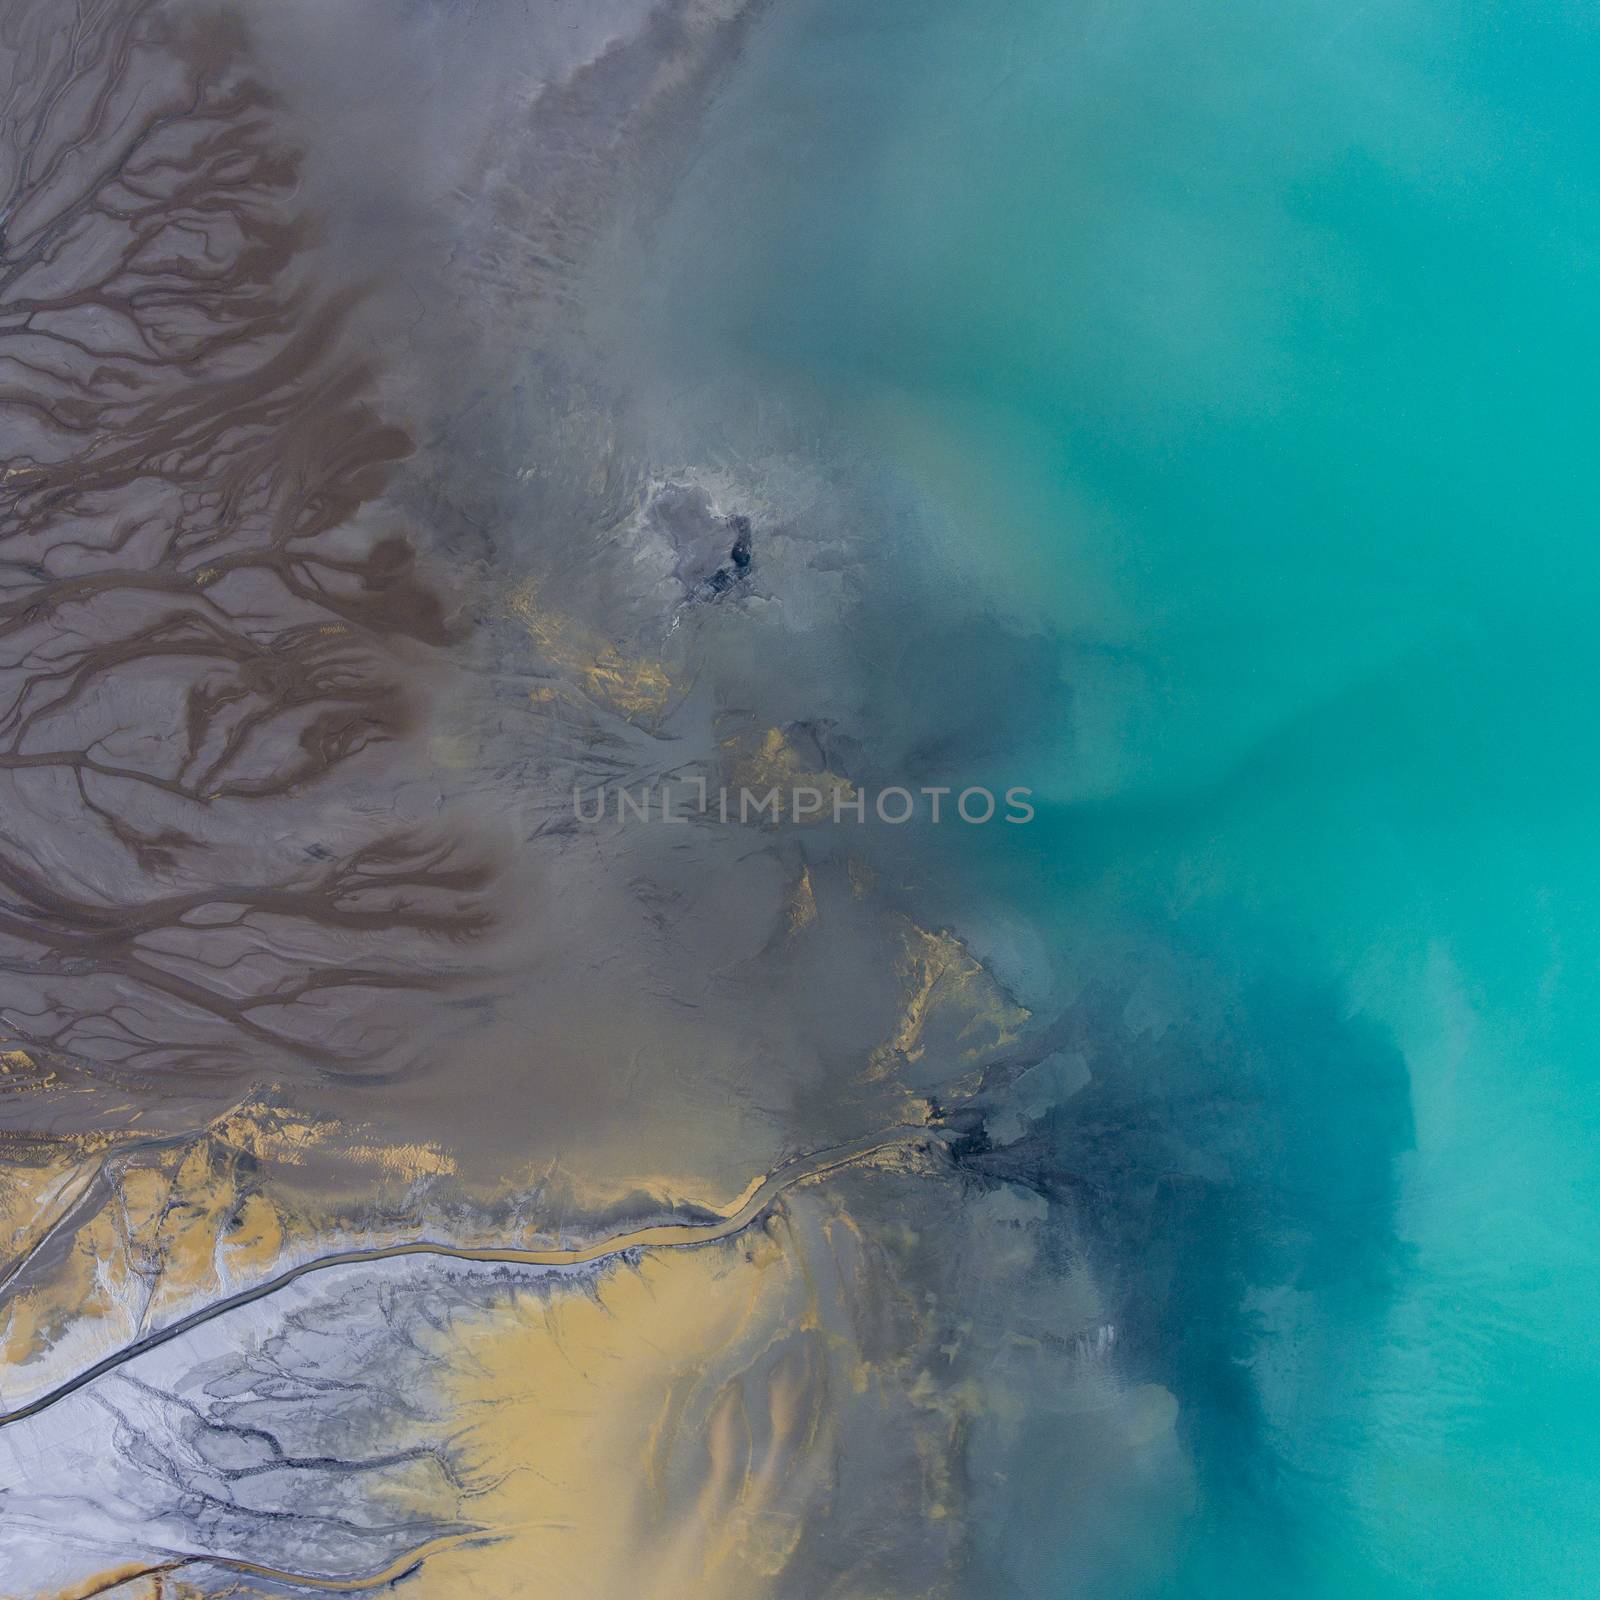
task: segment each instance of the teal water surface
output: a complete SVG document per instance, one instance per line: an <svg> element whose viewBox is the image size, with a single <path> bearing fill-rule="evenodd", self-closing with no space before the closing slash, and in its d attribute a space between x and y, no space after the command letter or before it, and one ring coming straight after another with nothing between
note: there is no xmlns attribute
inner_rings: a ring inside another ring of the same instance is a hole
<svg viewBox="0 0 1600 1600"><path fill-rule="evenodd" d="M1336 1329L1295 1283L1255 1293L1225 1351L1171 1381L1203 1467L1193 1525L1172 1568L1140 1582L1163 1595L1576 1596L1600 1592L1600 1389L1593 1352L1600 1297L1600 1096L1595 1061L1600 899L1594 699L1600 672L1593 467L1600 18L1577 4L1072 4L808 0L759 29L730 81L667 235L720 241L667 287L684 364L737 364L817 414L927 495L939 561L1013 627L1062 639L1059 689L1025 754L1042 813L1032 830L985 847L996 889L1062 932L1135 914L1240 975L1276 963L1403 1062L1403 1107L1340 1051L1308 1046L1293 1006L1278 1010L1299 1184L1314 1215L1350 1246ZM1348 1220L1377 1193L1351 1186L1351 1153L1366 1094L1383 1098L1384 1217ZM1332 1349L1318 1384L1276 1379L1285 1347L1321 1338ZM1367 1223L1394 1241L1382 1274L1355 1265ZM1222 1425L1239 1385L1250 1388L1249 1428ZM1031 1568L1018 1593L1049 1594L1047 1569Z"/></svg>

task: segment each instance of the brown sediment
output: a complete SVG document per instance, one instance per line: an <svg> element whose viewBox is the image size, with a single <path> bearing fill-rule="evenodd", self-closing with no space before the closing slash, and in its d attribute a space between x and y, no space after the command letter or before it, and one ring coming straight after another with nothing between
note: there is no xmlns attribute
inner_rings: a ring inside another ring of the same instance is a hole
<svg viewBox="0 0 1600 1600"><path fill-rule="evenodd" d="M346 332L360 292L318 284L312 222L297 210L298 158L280 136L273 96L250 76L242 30L221 11L184 16L145 0L121 0L68 20L50 4L11 5L0 33L0 64L11 67L0 139L0 790L0 1014L20 1045L173 1083L228 1080L263 1067L345 1073L396 1069L396 996L435 993L462 970L459 948L488 929L490 869L458 840L421 825L378 829L339 812L341 784L382 780L384 754L414 727L431 657L449 640L445 602L420 574L414 536L381 506L394 469L413 446L372 404L375 375ZM6 1102L0 1118L25 1126L27 1107Z"/></svg>

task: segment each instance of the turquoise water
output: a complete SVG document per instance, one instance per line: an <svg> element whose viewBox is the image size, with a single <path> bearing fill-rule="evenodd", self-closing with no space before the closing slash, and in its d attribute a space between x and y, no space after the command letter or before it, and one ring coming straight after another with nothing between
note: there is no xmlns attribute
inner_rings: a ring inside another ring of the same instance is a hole
<svg viewBox="0 0 1600 1600"><path fill-rule="evenodd" d="M997 889L1067 936L1123 918L1162 928L1232 982L1262 973L1281 993L1317 994L1348 1032L1319 1045L1299 1003L1264 1007L1255 1029L1279 1028L1277 1091L1296 1174L1263 1180L1261 1205L1328 1237L1334 1295L1237 1307L1226 1350L1169 1372L1203 1468L1198 1510L1177 1565L1145 1590L1175 1595L1573 1596L1600 1592L1594 1331L1600 1300L1600 1114L1593 1061L1600 920L1593 701L1600 674L1593 470L1599 35L1595 13L1573 4L1107 5L811 0L761 29L728 87L668 237L717 236L719 249L669 286L685 366L741 367L837 428L937 505L937 557L1001 619L1061 638L1060 691L1024 754L1043 815L984 862ZM1353 1058L1350 1038L1400 1062L1398 1080ZM1328 1347L1320 1365L1284 1363L1308 1339ZM1031 1567L1018 1592L1051 1593L1048 1567Z"/></svg>

